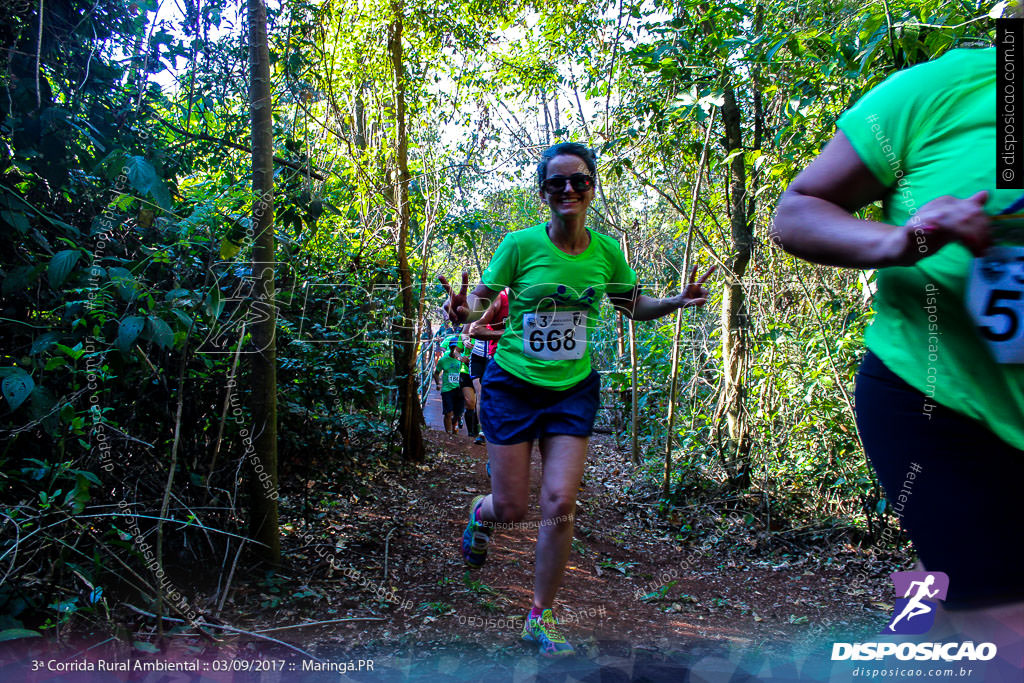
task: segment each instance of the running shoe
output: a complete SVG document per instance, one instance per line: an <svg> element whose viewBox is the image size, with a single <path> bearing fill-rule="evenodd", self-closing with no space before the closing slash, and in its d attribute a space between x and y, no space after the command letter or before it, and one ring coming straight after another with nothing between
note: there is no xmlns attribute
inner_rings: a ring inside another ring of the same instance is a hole
<svg viewBox="0 0 1024 683"><path fill-rule="evenodd" d="M471 501L469 516L469 521L462 537L461 550L465 565L471 569L478 569L485 563L487 554L487 546L490 540L490 535L483 524L477 521L475 513L485 496L479 494Z"/></svg>
<svg viewBox="0 0 1024 683"><path fill-rule="evenodd" d="M474 441L474 444L480 445L486 443L486 440L482 431L478 433Z"/></svg>
<svg viewBox="0 0 1024 683"><path fill-rule="evenodd" d="M558 629L552 610L548 608L543 610L540 619L531 619L528 614L522 633L522 641L538 644L540 655L547 657L558 657L571 656L575 654L574 649L561 634Z"/></svg>

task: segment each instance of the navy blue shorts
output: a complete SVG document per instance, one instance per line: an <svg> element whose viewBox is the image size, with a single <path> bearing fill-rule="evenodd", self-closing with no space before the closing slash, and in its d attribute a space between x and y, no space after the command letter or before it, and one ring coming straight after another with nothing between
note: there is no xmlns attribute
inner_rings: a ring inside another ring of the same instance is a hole
<svg viewBox="0 0 1024 683"><path fill-rule="evenodd" d="M474 355L471 356L470 365L470 375L472 379L481 379L489 362L489 358L486 356Z"/></svg>
<svg viewBox="0 0 1024 683"><path fill-rule="evenodd" d="M444 413L453 413L456 420L464 413L465 407L465 400L461 388L456 388L441 393L442 407Z"/></svg>
<svg viewBox="0 0 1024 683"><path fill-rule="evenodd" d="M912 541L919 558L927 570L947 572L950 580L945 606L950 609L978 607L1024 600L1024 544L1020 544L1020 486L1024 478L1024 453L1001 440L983 424L932 401L888 369L876 355L868 351L856 378L856 417L865 450L885 490L890 505Z"/></svg>
<svg viewBox="0 0 1024 683"><path fill-rule="evenodd" d="M482 379L482 391L487 397L479 406L479 417L489 442L499 445L510 445L531 441L546 435L568 435L586 437L591 436L600 398L600 379L596 370L578 384L564 390L556 390L529 383L508 372L493 359L488 363Z"/></svg>

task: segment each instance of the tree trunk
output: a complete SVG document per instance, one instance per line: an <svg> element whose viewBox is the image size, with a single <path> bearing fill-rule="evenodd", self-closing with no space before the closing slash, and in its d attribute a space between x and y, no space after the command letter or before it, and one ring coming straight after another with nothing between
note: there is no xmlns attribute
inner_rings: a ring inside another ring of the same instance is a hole
<svg viewBox="0 0 1024 683"><path fill-rule="evenodd" d="M256 554L273 567L280 564L280 539L278 517L276 354L275 339L276 319L274 270L275 254L275 238L273 220L273 138L271 90L266 8L262 0L248 0L249 56L251 76L252 182L254 197L254 226L253 277L255 281L251 311L253 315L252 332L255 351L251 356L251 406L253 421L251 432L247 438L252 440L254 451L246 449L248 465L253 468L249 473L250 511L250 537L258 542Z"/></svg>
<svg viewBox="0 0 1024 683"><path fill-rule="evenodd" d="M389 28L389 49L393 71L396 119L396 169L395 198L398 227L398 256L401 290L401 320L397 330L394 347L394 355L400 414L399 425L405 459L420 463L425 456L421 426L423 421L419 399L416 365L418 339L416 333L417 325L410 266L406 247L410 222L410 209L408 199L410 176L408 170L408 147L402 38L404 6L401 0L396 0L392 5L393 20Z"/></svg>
<svg viewBox="0 0 1024 683"><path fill-rule="evenodd" d="M674 434L674 422L680 363L680 339L682 331L683 309L677 309L675 313L675 323L671 361L670 387L668 400L667 427L663 489L663 498L668 499L670 495L670 483ZM714 113L713 111L706 130L700 161L692 185L687 239L685 244L684 259L680 282L680 291L685 291L689 281L693 238L696 219L696 207L702 184L705 167L707 163L711 136L714 125Z"/></svg>
<svg viewBox="0 0 1024 683"><path fill-rule="evenodd" d="M751 149L759 152L762 148L762 142L764 126L764 115L763 98L761 90L761 65L755 65L751 71L751 83L753 106L754 139ZM761 171L755 168L751 175L748 197L747 214L751 225L756 224L757 210L757 198L761 182ZM763 5L759 3L755 9L754 36L763 34L764 12Z"/></svg>
<svg viewBox="0 0 1024 683"><path fill-rule="evenodd" d="M356 147L361 150L365 150L367 143L365 109L360 87L360 91L356 96L354 105L353 122L353 127L354 131L353 140Z"/></svg>
<svg viewBox="0 0 1024 683"><path fill-rule="evenodd" d="M614 394L612 399L614 407L613 411L613 427L615 434L616 448L622 448L622 438L624 430L623 419L623 408L626 404L628 393L620 388ZM615 317L616 342L615 365L616 371L624 366L625 350L624 342L625 338L624 325L624 315L616 312Z"/></svg>
<svg viewBox="0 0 1024 683"><path fill-rule="evenodd" d="M631 424L631 459L634 464L639 465L641 461L640 457L638 439L638 393L637 360L635 324L631 317L628 322L630 364L631 368L631 387L630 394ZM624 232L621 243L626 261L632 265L628 235Z"/></svg>
<svg viewBox="0 0 1024 683"><path fill-rule="evenodd" d="M663 487L662 496L666 500L670 498L670 485L671 479L675 408L678 382L680 355L679 350L679 339L681 335L683 310L678 308L675 312L675 320L671 360L669 389L667 413L666 446L664 456ZM687 280L685 274L681 281L681 288L685 289Z"/></svg>
<svg viewBox="0 0 1024 683"><path fill-rule="evenodd" d="M749 319L742 279L749 263L753 233L746 213L745 156L741 153L734 156L730 164L730 185L729 189L731 242L730 253L726 261L730 271L725 273L721 322L723 363L723 379L720 411L725 416L728 432L728 439L722 454L725 468L731 479L730 484L739 488L748 487L750 480L749 452L751 447L745 401L745 380L747 361L747 339ZM725 148L727 153L742 149L741 114L732 84L726 84L722 112L725 131Z"/></svg>

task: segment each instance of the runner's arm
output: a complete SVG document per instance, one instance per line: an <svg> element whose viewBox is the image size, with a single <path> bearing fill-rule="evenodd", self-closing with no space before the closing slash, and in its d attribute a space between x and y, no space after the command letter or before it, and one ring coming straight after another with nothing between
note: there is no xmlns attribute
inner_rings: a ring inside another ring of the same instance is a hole
<svg viewBox="0 0 1024 683"><path fill-rule="evenodd" d="M672 303L673 297L657 299L640 294L632 298L609 295L609 299L614 307L628 317L637 321L653 320L664 316L678 309L679 305Z"/></svg>
<svg viewBox="0 0 1024 683"><path fill-rule="evenodd" d="M488 309L493 301L497 300L498 292L480 284L467 296L467 305L468 311L464 322L472 323L480 319Z"/></svg>
<svg viewBox="0 0 1024 683"><path fill-rule="evenodd" d="M657 319L680 308L704 306L710 292L703 286L707 278L714 272L715 266L708 270L704 275L697 279L697 269L694 265L689 282L681 293L671 297L659 298L648 297L639 293L639 285L628 293L615 295L609 293L609 299L615 308L632 319L640 321Z"/></svg>
<svg viewBox="0 0 1024 683"><path fill-rule="evenodd" d="M979 193L970 198L938 197L922 206L913 220L902 227L855 218L853 212L886 196L888 190L862 161L844 133L839 131L816 159L794 179L778 201L771 237L773 242L795 256L816 263L841 267L872 268L912 264L951 241L960 241L976 255L982 254L989 244L988 219L982 208L987 195Z"/></svg>
<svg viewBox="0 0 1024 683"><path fill-rule="evenodd" d="M475 339L489 341L499 340L503 335L505 327L504 323L492 324L493 329L489 329L485 326L481 325L472 329L469 335ZM474 323L475 326L479 323Z"/></svg>
<svg viewBox="0 0 1024 683"><path fill-rule="evenodd" d="M468 331L471 337L475 339L490 341L500 339L504 331L504 321L496 323L492 322L498 315L501 304L500 297L493 297L491 303L481 318L471 324ZM490 330L486 325L491 325Z"/></svg>

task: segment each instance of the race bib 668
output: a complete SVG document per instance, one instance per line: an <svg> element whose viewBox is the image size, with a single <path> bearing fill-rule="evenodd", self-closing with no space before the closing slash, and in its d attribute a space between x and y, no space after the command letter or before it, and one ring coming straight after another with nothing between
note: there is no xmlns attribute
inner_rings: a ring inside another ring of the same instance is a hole
<svg viewBox="0 0 1024 683"><path fill-rule="evenodd" d="M526 356L544 360L574 360L583 358L587 342L587 311L559 311L561 312L529 313L523 314L523 351Z"/></svg>

